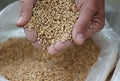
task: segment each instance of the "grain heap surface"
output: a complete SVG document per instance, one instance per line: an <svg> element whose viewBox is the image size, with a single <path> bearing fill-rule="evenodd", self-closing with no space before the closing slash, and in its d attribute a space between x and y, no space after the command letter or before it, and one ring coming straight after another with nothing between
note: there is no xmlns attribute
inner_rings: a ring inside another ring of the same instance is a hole
<svg viewBox="0 0 120 81"><path fill-rule="evenodd" d="M53 55L52 56L47 54L47 53L45 50L37 49L30 45L30 42L23 38L16 39L14 38L15 39L10 39L1 44L0 45L0 74L1 74L11 81L75 81L85 81L85 79L87 75L89 70L93 64L97 60L99 51L98 45L97 47L91 39L90 39L84 42L85 43L81 46L77 46L70 48L72 49L65 50L67 51L61 54Z"/></svg>
<svg viewBox="0 0 120 81"><path fill-rule="evenodd" d="M38 0L36 4L34 9L33 10L33 16L32 16L30 21L29 22L25 27L32 29L35 29L37 32L38 36L37 37L37 41L38 39L41 43L44 49L45 48L49 46L59 40L63 42L67 40L71 40L72 42L71 36L72 28L74 25L78 17L79 13L75 5L75 0Z"/></svg>

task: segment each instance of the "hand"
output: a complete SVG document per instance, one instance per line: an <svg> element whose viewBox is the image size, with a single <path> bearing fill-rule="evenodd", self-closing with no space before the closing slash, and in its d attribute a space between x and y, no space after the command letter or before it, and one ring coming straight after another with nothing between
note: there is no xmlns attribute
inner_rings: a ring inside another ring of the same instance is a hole
<svg viewBox="0 0 120 81"><path fill-rule="evenodd" d="M79 9L80 13L79 17L73 28L72 34L72 38L75 44L81 45L84 41L84 40L89 38L94 35L94 34L102 29L104 25L105 20L104 13L104 0L75 0L76 6ZM51 47L47 50L51 53L56 53L60 52L66 48L67 48L72 45L73 45L72 42L68 41L64 43L56 43L55 45L49 46ZM90 22L90 27L89 25Z"/></svg>
<svg viewBox="0 0 120 81"><path fill-rule="evenodd" d="M81 45L84 41L86 39L94 35L94 34L102 29L104 25L104 19L105 21L104 14L104 0L97 0L99 1L93 0L75 0L77 8L80 10L80 15L76 23L73 28L72 35L73 40L76 44ZM29 21L31 16L32 16L32 11L34 4L37 1L35 0L31 0L31 2L28 0L23 1L21 0L21 14L19 19L17 23L17 26L23 26ZM48 49L48 53L53 54L55 54L62 51L66 48L71 47L69 46L75 45L72 42L68 41L67 41L63 43L62 43L59 41L54 44L56 45L51 45ZM34 30L25 29L25 33L28 39L33 42L32 44L36 47L41 47L40 42L36 40L37 36L37 32ZM89 28L88 23L91 21L92 22L90 27Z"/></svg>
<svg viewBox="0 0 120 81"><path fill-rule="evenodd" d="M20 16L18 20L16 25L19 27L22 27L27 24L30 19L32 15L32 11L35 3L36 3L36 0L21 0L20 5ZM26 28L27 29L24 29L26 36L28 40L32 41L33 46L38 47L38 48L41 47L40 43L36 40L37 36L37 32L35 30L31 30Z"/></svg>
<svg viewBox="0 0 120 81"><path fill-rule="evenodd" d="M89 38L94 35L94 34L102 29L104 25L105 20L104 13L104 0L75 0L77 8L79 9L80 13L79 17L75 25L74 26L72 34L72 37L75 43L79 45L81 45L85 39ZM90 21L91 21L91 22L90 26L88 26Z"/></svg>

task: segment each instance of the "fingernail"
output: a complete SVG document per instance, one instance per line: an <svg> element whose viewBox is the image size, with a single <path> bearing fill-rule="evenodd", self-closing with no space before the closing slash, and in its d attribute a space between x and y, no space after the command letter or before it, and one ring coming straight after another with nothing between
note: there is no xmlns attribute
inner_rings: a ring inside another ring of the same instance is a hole
<svg viewBox="0 0 120 81"><path fill-rule="evenodd" d="M41 48L41 43L40 45L39 41L35 41L37 42L32 42L32 45L36 48Z"/></svg>
<svg viewBox="0 0 120 81"><path fill-rule="evenodd" d="M52 44L49 48L48 46L48 53L51 55L57 54L58 52L58 50L57 52Z"/></svg>
<svg viewBox="0 0 120 81"><path fill-rule="evenodd" d="M84 40L85 40L82 34L78 34L77 37L78 45L79 45L83 44Z"/></svg>
<svg viewBox="0 0 120 81"><path fill-rule="evenodd" d="M24 31L28 40L32 41L36 41L37 39L37 32L35 30L31 30L25 29Z"/></svg>
<svg viewBox="0 0 120 81"><path fill-rule="evenodd" d="M20 26L21 23L23 19L24 18L20 17L17 22L17 26Z"/></svg>

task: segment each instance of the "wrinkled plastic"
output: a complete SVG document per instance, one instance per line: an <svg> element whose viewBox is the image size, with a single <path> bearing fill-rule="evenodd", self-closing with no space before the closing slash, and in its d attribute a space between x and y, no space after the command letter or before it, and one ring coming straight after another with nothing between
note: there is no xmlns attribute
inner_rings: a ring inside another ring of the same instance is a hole
<svg viewBox="0 0 120 81"><path fill-rule="evenodd" d="M120 8L119 10L120 6L120 0L105 0L106 2L106 10L107 14L106 12L106 17L108 20L110 24L116 32L120 35ZM111 81L120 81L120 57L116 67L112 77ZM119 58L120 56L120 50L119 51ZM118 48L120 49L120 47Z"/></svg>
<svg viewBox="0 0 120 81"><path fill-rule="evenodd" d="M111 71L115 66L116 63L118 59L118 53L119 39L120 41L119 37L116 32L112 30L106 20L106 24L103 30L95 35L94 34L93 39L98 45L101 49L101 50L98 61L93 65L86 80L87 81L105 81L105 80Z"/></svg>
<svg viewBox="0 0 120 81"><path fill-rule="evenodd" d="M86 81L105 81L107 77L113 68L114 68L117 61L118 47L120 39L116 32L113 30L112 29L107 22L107 20L104 28L104 29L98 33L93 36L92 38L95 42L101 49L101 51L99 55L98 61L93 65L86 79ZM23 29L19 28L18 29L15 25L17 18L18 20L19 12L19 1L16 2L8 6L0 12L0 42L4 42L6 40L12 37L12 38L16 37L20 38L18 37L24 37L25 35Z"/></svg>
<svg viewBox="0 0 120 81"><path fill-rule="evenodd" d="M120 81L120 59L117 65L113 76L112 77L111 81Z"/></svg>
<svg viewBox="0 0 120 81"><path fill-rule="evenodd" d="M11 37L22 37L26 35L23 33L24 32L22 28L20 28L16 27L16 22L19 16L20 11L19 13L20 10L19 6L20 2L18 0L17 2L13 2L15 3L9 5L0 12L0 42L2 42L6 40Z"/></svg>

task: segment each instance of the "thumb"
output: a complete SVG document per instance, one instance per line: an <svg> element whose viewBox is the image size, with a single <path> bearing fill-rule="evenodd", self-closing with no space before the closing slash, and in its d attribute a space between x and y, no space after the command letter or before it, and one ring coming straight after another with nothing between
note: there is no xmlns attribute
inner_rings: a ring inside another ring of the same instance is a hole
<svg viewBox="0 0 120 81"><path fill-rule="evenodd" d="M32 15L32 13L33 7L36 1L37 0L21 0L20 3L20 16L16 24L18 27L21 27L25 25L26 23L27 25L27 23L30 19Z"/></svg>
<svg viewBox="0 0 120 81"><path fill-rule="evenodd" d="M73 28L72 34L72 38L75 43L79 45L81 45L84 41L86 39L84 35L86 33L88 25L89 25L93 15L94 15L95 11L95 9L91 9L87 7L82 9L81 9L79 17Z"/></svg>

